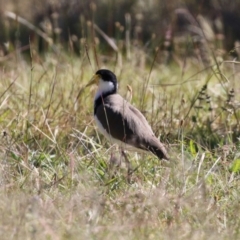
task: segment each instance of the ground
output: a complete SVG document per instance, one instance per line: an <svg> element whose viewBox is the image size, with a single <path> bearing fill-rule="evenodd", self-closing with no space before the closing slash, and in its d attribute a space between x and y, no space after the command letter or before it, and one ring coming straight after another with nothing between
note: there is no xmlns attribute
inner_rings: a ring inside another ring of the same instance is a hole
<svg viewBox="0 0 240 240"><path fill-rule="evenodd" d="M213 62L211 67L206 67L197 59L187 59L183 66L176 61L168 65L161 64L154 60L119 57L113 56L106 60L99 52L97 64L94 53L89 50L89 57L62 53L50 53L43 56L33 55L30 61L17 53L1 64L0 99L1 156L0 163L0 231L1 239L196 239L240 239L239 184L240 161L239 152L239 62ZM131 151L128 155L134 170L129 180L123 160L119 167L115 162L119 162L119 156L115 148L98 133L93 120L93 97L96 89L84 87L96 70L105 67L115 72L119 80L119 92L143 112L156 134L166 146L171 157L170 163L160 161L150 154L137 154Z"/></svg>

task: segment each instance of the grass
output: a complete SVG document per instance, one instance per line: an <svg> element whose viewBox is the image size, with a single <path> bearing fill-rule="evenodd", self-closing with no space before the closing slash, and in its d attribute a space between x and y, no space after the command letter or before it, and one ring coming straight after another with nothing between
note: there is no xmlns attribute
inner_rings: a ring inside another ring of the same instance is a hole
<svg viewBox="0 0 240 240"><path fill-rule="evenodd" d="M134 170L129 184L127 180L127 170L123 163L119 168L114 165L116 150L97 131L92 116L94 88L83 88L97 68L93 53L89 52L90 64L86 55L79 58L70 55L49 53L42 57L33 53L29 64L19 53L1 65L0 98L1 157L0 166L0 210L1 214L0 225L1 239L190 239L240 239L239 202L239 174L240 170L239 161L239 82L239 63L228 62L205 69L197 62L188 60L184 67L174 64L167 66L154 63L151 69L147 64L140 67L138 59L123 59L122 66L114 57L107 59L98 54L99 65L115 71L119 79L121 95L130 99L127 84L132 88L132 104L141 109L151 124L154 131L168 147L172 160L169 164L161 163L153 155L129 153Z"/></svg>

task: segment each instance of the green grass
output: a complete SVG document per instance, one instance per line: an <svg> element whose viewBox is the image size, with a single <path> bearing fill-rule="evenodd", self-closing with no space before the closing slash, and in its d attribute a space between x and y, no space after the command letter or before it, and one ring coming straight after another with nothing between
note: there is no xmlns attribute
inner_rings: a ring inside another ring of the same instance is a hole
<svg viewBox="0 0 240 240"><path fill-rule="evenodd" d="M239 158L239 74L238 64L228 63L205 70L199 62L187 61L185 67L175 64L167 66L154 63L152 69L147 65L139 66L138 59L126 60L123 56L123 65L119 64L114 57L106 60L99 54L99 66L114 70L119 78L120 87L119 91L124 97L128 97L127 84L132 88L132 104L141 109L151 124L155 133L167 146L172 159L169 164L161 163L153 155L129 153L129 157L134 170L131 176L131 184L127 178L127 171L123 160L120 167L114 166L113 154L117 154L115 149L98 133L92 117L94 88L83 89L97 68L90 51L91 67L86 56L79 58L63 54L57 55L49 53L43 57L33 55L31 65L18 55L1 65L0 98L1 157L0 166L0 239L230 239L239 239L240 235ZM233 87L235 95L229 92Z"/></svg>

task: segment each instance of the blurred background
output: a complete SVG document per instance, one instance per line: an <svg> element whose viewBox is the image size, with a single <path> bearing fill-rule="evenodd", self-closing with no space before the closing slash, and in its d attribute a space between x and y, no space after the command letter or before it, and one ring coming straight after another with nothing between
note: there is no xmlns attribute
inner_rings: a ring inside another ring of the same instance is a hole
<svg viewBox="0 0 240 240"><path fill-rule="evenodd" d="M157 62L163 63L180 62L181 58L190 57L200 60L206 67L211 61L210 57L223 59L239 57L240 23L240 1L214 0L166 0L162 1L156 0L145 1L141 0L97 0L93 1L83 0L23 0L19 1L13 0L0 0L0 57L3 59L13 51L17 49L27 56L30 52L30 45L38 54L43 54L47 51L70 51L78 56L84 53L86 48L86 44L94 47L103 58L120 51L130 59L131 49L144 51L145 57L142 61L147 61L155 56L156 51L163 52L156 57Z"/></svg>

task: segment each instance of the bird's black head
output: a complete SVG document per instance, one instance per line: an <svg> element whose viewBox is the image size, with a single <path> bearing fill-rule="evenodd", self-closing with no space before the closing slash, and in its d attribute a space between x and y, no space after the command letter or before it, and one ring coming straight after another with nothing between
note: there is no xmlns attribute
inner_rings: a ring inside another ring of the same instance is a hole
<svg viewBox="0 0 240 240"><path fill-rule="evenodd" d="M101 79L104 81L108 82L112 82L117 89L117 79L115 74L109 70L105 69L101 69L97 71L96 74L96 75L100 75Z"/></svg>
<svg viewBox="0 0 240 240"><path fill-rule="evenodd" d="M117 79L114 73L109 70L105 69L101 69L96 72L89 85L90 85L93 83L98 83L98 89L95 96L94 109L94 115L96 111L96 110L99 105L103 103L103 99L109 95L117 93L118 84L117 83Z"/></svg>

